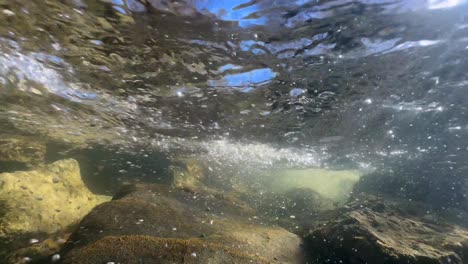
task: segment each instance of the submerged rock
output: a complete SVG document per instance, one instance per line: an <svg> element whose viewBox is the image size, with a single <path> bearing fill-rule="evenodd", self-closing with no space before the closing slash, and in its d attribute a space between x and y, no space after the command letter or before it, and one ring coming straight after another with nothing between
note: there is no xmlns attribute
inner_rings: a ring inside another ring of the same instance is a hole
<svg viewBox="0 0 468 264"><path fill-rule="evenodd" d="M108 236L96 242L77 251L72 252L63 263L194 263L261 263L271 263L261 257L241 252L219 245L205 242L198 238L190 239L159 238L148 236Z"/></svg>
<svg viewBox="0 0 468 264"><path fill-rule="evenodd" d="M396 204L385 203L381 200L372 198L365 201L348 204L348 208L341 210L335 215L333 220L317 225L305 238L305 246L308 253L308 263L369 263L396 264L400 263L411 264L450 263L462 264L468 262L468 230L453 225L429 223L420 218L404 214Z"/></svg>
<svg viewBox="0 0 468 264"><path fill-rule="evenodd" d="M67 235L63 236L52 236L44 240L30 245L31 246L26 247L16 250L7 256L3 263L13 264L22 263L40 263L42 262L49 263L53 256L55 252L59 251L65 242L65 238Z"/></svg>
<svg viewBox="0 0 468 264"><path fill-rule="evenodd" d="M281 228L260 225L252 211L239 206L231 199L208 192L198 192L176 189L162 185L133 185L125 188L119 193L115 195L113 200L98 206L84 218L61 252L63 263L104 263L108 262L123 263L289 263L301 263L301 238Z"/></svg>
<svg viewBox="0 0 468 264"><path fill-rule="evenodd" d="M205 187L201 181L206 178L203 167L198 160L191 158L193 159L179 159L176 163L176 165L171 166L170 170L172 175L173 181L173 186L177 188L183 189L185 188L194 190Z"/></svg>
<svg viewBox="0 0 468 264"><path fill-rule="evenodd" d="M9 245L16 249L37 243L37 238L60 231L77 222L95 206L110 198L95 195L88 190L81 178L79 166L75 160L69 159L55 162L32 171L22 171L11 173L0 173L0 243L4 245L0 251L0 258L8 252Z"/></svg>
<svg viewBox="0 0 468 264"><path fill-rule="evenodd" d="M278 193L285 192L298 188L309 189L338 204L343 204L348 200L355 184L360 180L360 173L355 170L341 170L313 169L299 169L295 170L291 169L289 170L282 170L274 172L272 176L267 180L266 185L269 189Z"/></svg>

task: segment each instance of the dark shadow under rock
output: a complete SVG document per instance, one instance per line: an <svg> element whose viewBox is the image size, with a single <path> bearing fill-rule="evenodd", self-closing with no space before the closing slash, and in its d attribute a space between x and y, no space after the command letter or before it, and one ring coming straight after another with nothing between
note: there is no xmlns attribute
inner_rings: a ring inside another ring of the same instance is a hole
<svg viewBox="0 0 468 264"><path fill-rule="evenodd" d="M459 264L468 263L468 230L455 225L439 224L430 223L421 218L407 215L402 215L398 209L399 204L391 204L376 198L371 198L364 201L356 201L351 203L345 208L337 211L332 220L315 225L306 237L304 242L307 253L307 260L309 264L320 263L336 263L353 264L357 263L378 264L429 264L454 263Z"/></svg>
<svg viewBox="0 0 468 264"><path fill-rule="evenodd" d="M68 158L76 159L79 163L83 179L91 191L102 194L109 195L116 192L123 184L127 183L146 182L169 183L171 179L168 175L168 169L170 161L166 153L136 144L128 145L94 143L90 142L85 146L75 146L56 141L49 141L47 146L48 150L45 160L52 161Z"/></svg>
<svg viewBox="0 0 468 264"><path fill-rule="evenodd" d="M222 196L206 191L199 192L174 189L166 185L146 185L140 184L127 187L117 194L112 201L99 205L83 219L78 228L72 235L60 253L63 263L102 263L108 261L118 263L296 263L302 263L301 238L281 228L263 225L256 218L254 211L242 204L237 204L235 199L230 199L228 195ZM195 259L191 253L197 254Z"/></svg>
<svg viewBox="0 0 468 264"><path fill-rule="evenodd" d="M277 224L294 232L298 231L299 227L303 226L308 223L316 221L325 211L334 210L336 206L333 201L324 197L318 193L308 188L295 188L285 192L265 192L260 194L250 193L248 195L245 199L254 206L259 215L266 221Z"/></svg>

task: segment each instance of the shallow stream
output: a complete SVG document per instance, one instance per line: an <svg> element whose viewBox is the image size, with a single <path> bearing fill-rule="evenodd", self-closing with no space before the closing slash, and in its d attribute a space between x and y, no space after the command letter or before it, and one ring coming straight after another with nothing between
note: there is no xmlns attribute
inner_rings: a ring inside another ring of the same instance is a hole
<svg viewBox="0 0 468 264"><path fill-rule="evenodd" d="M232 194L263 213L262 223L272 223L299 234L320 217L319 211L337 209L363 195L374 195L385 200L424 204L425 217L441 217L460 226L468 226L465 216L468 205L468 3L464 0L249 0L8 0L0 1L0 173L34 170L56 161L71 158L77 160L85 186L94 194L112 196L125 184L159 184L196 192L201 185L218 193ZM321 210L308 212L309 203L261 199L262 195L293 192L300 197L305 188L324 199ZM28 256L22 256L23 263L34 261ZM0 203L8 197L0 193ZM281 222L282 216L293 222Z"/></svg>

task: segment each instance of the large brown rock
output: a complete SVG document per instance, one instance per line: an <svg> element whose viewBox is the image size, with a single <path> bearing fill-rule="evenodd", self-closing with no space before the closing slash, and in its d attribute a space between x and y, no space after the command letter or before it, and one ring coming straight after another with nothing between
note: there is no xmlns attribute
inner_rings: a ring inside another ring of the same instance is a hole
<svg viewBox="0 0 468 264"><path fill-rule="evenodd" d="M372 198L363 202L352 202L347 209L339 210L333 220L316 225L305 238L305 246L308 253L308 263L345 263L353 264L357 263L378 264L432 264L453 263L457 264L468 263L468 231L458 226L432 222L419 217L408 215L399 209L400 205L385 203L381 199Z"/></svg>
<svg viewBox="0 0 468 264"><path fill-rule="evenodd" d="M67 257L64 263L130 263L201 263L271 263L266 260L254 255L251 255L227 248L216 244L205 242L200 239L187 239L159 238L148 236L108 236L90 245L86 246L78 251L72 251Z"/></svg>
<svg viewBox="0 0 468 264"><path fill-rule="evenodd" d="M302 263L301 238L281 228L262 225L251 209L242 204L237 204L237 200L211 192L196 192L176 189L163 185L134 185L127 187L117 194L112 201L100 205L84 218L61 252L63 263L101 263L105 262L126 263Z"/></svg>

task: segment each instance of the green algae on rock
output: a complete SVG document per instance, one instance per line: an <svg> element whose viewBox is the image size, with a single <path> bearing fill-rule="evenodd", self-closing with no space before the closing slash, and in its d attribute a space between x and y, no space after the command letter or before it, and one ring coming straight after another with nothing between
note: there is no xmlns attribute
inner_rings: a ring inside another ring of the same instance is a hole
<svg viewBox="0 0 468 264"><path fill-rule="evenodd" d="M246 210L233 203L231 199L215 196L210 192L181 190L162 185L144 185L140 184L126 187L119 193L115 195L113 200L102 204L93 209L82 221L60 253L65 263L101 263L98 259L102 256L114 257L108 261L127 263L138 263L133 261L143 260L141 263L154 263L157 259L164 263L301 263L301 238L279 227L261 225L252 210ZM202 255L207 262L201 262L184 258L188 247L201 252L189 252ZM156 245L161 244L176 248L171 252L159 252ZM129 245L121 247L119 243L111 244L105 241L129 241ZM146 248L137 246L145 241L150 241ZM123 251L114 255L108 252L116 252ZM206 245L203 251L201 245ZM174 258L184 261L178 262Z"/></svg>
<svg viewBox="0 0 468 264"><path fill-rule="evenodd" d="M159 238L148 236L107 236L91 244L71 253L62 263L66 264L71 263L91 264L98 263L113 263L117 261L120 263L134 264L141 263L183 263L187 264L192 263L229 263L233 264L254 263L271 263L259 256L244 253L219 245L207 242L197 238L189 239Z"/></svg>
<svg viewBox="0 0 468 264"><path fill-rule="evenodd" d="M55 162L32 171L22 171L11 173L0 173L0 207L2 214L0 221L0 239L2 243L7 245L15 240L22 240L19 238L35 234L51 234L64 229L78 221L95 206L109 199L108 197L95 195L89 191L82 181L78 164L75 160L69 159ZM5 254L2 249L1 255Z"/></svg>

